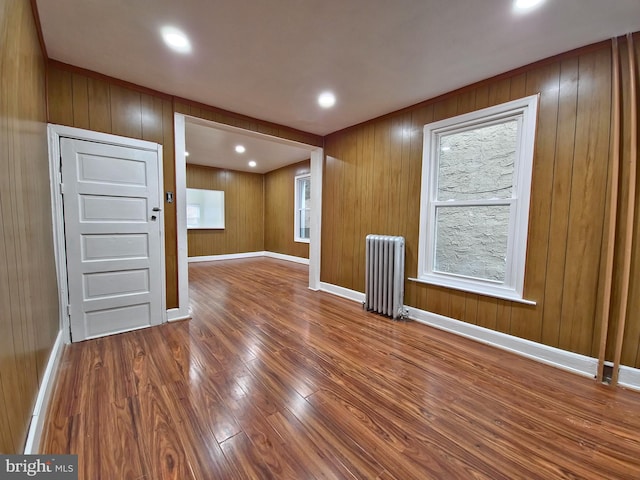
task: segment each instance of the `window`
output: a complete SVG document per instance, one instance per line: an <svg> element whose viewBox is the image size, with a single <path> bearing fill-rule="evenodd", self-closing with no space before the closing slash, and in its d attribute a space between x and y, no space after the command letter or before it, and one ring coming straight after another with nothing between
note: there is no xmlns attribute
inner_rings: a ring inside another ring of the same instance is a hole
<svg viewBox="0 0 640 480"><path fill-rule="evenodd" d="M507 299L532 303L523 299L523 292L533 155L538 97L532 96L522 99L429 124L424 127L424 136L418 278L414 280Z"/></svg>
<svg viewBox="0 0 640 480"><path fill-rule="evenodd" d="M310 238L310 182L311 178L309 174L298 176L295 177L295 199L294 240L298 242L304 242L308 243Z"/></svg>

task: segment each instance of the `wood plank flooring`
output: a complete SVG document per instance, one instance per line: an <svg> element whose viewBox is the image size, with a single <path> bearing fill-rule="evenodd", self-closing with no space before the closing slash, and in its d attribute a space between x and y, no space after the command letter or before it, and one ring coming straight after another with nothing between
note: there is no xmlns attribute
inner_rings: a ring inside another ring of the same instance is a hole
<svg viewBox="0 0 640 480"><path fill-rule="evenodd" d="M619 389L612 391L584 378L413 322L397 322L362 310L359 304L307 289L307 266L265 258L194 264L189 267L193 319L67 346L41 449L47 453L78 453L81 479L385 479L640 479L640 394Z"/></svg>

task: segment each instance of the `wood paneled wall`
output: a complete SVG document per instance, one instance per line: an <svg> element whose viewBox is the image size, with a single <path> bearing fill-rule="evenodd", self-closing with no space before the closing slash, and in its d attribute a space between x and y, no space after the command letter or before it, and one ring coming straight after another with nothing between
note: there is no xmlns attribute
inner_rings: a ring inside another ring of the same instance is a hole
<svg viewBox="0 0 640 480"><path fill-rule="evenodd" d="M54 61L49 61L47 75L49 122L69 126L155 142L163 145L163 174L165 191L175 192L175 174L173 116L173 105L170 97L144 92L119 83ZM177 290L177 244L175 203L164 203L166 268L167 308L174 308L178 306Z"/></svg>
<svg viewBox="0 0 640 480"><path fill-rule="evenodd" d="M0 0L0 361L0 453L22 453L38 390L47 361L59 329L57 285L54 261L47 149L45 85L45 65L29 0Z"/></svg>
<svg viewBox="0 0 640 480"><path fill-rule="evenodd" d="M269 172L265 176L265 250L278 253L304 258L309 258L309 243L294 242L295 176L310 173L310 160L297 163Z"/></svg>
<svg viewBox="0 0 640 480"><path fill-rule="evenodd" d="M47 72L49 122L156 142L163 145L163 169L165 190L175 192L175 167L173 118L175 112L184 114L316 146L322 145L322 137L279 125L153 91L149 89L55 61L49 61ZM167 308L178 307L176 204L165 204L165 229ZM254 238L249 245L256 245ZM245 248L244 243L236 248Z"/></svg>
<svg viewBox="0 0 640 480"><path fill-rule="evenodd" d="M525 297L538 303L533 306L407 281L405 302L414 307L574 352L597 357L599 336L599 303L602 299L601 260L608 183L611 104L611 50L609 42L604 42L479 83L444 96L330 135L326 138L322 232L322 281L364 292L364 237L369 233L400 235L406 237L406 275L416 276L417 262L423 127L427 123L534 94L540 93L540 106L536 138L525 284ZM638 366L638 336L630 339L627 349L636 353L627 351L626 364ZM638 313L634 319L627 328L638 328ZM636 254L635 279L640 276ZM640 281L634 284L637 299Z"/></svg>
<svg viewBox="0 0 640 480"><path fill-rule="evenodd" d="M264 175L255 173L243 172L188 164L186 181L187 187L200 189L221 190L225 192L225 228L220 230L206 229L188 230L188 256L191 257L264 251Z"/></svg>

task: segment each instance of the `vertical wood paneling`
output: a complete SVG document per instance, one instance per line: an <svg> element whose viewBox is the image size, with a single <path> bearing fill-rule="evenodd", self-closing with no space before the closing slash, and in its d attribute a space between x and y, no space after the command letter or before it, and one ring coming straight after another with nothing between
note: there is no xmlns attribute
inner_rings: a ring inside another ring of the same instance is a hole
<svg viewBox="0 0 640 480"><path fill-rule="evenodd" d="M46 124L45 69L30 2L26 0L10 0L3 3L0 18L0 151L0 276L0 400L0 453L22 453L43 372L58 331L58 302L51 225ZM70 88L60 91L61 96L70 101L67 105L54 105L58 119L72 117Z"/></svg>
<svg viewBox="0 0 640 480"><path fill-rule="evenodd" d="M142 94L141 97L141 135L144 140L151 141L162 144L164 140L162 127L163 121L163 100L159 98L155 98L150 95Z"/></svg>
<svg viewBox="0 0 640 480"><path fill-rule="evenodd" d="M396 115L391 118L391 129L389 153L389 170L387 184L388 192L387 210L389 213L388 223L391 232L400 232L402 228L405 210L401 201L401 196L402 192L401 187L402 181L401 177L402 165L402 145L404 134L403 123L403 119L401 115Z"/></svg>
<svg viewBox="0 0 640 480"><path fill-rule="evenodd" d="M115 82L109 83L105 79L94 77L81 71L69 71L55 62L50 62L47 69L48 80L47 85L50 122L112 134L153 141L163 145L163 172L164 190L175 192L175 168L173 138L173 111L172 102L165 98L144 94ZM167 308L174 308L178 306L177 290L177 252L175 204L164 204L165 234L166 294Z"/></svg>
<svg viewBox="0 0 640 480"><path fill-rule="evenodd" d="M345 150L342 156L344 169L344 179L357 177L356 169L357 159L357 136L351 132L347 132L345 144ZM358 281L354 275L354 268L350 267L354 264L354 252L356 249L354 242L348 242L343 245L343 260L339 265L339 276L344 282L353 284L354 281ZM342 196L344 204L353 205L355 202L355 189L345 181L342 184ZM357 215L349 222L345 222L342 226L343 233L342 238L354 238L356 235L355 227Z"/></svg>
<svg viewBox="0 0 640 480"><path fill-rule="evenodd" d="M109 85L101 79L92 78L88 78L88 97L89 119L89 129L100 132L107 133L111 133L111 105ZM50 68L49 73L58 71ZM49 103L51 103L51 92L50 97Z"/></svg>
<svg viewBox="0 0 640 480"><path fill-rule="evenodd" d="M595 318L595 303L598 293L598 281L604 212L609 146L611 79L609 49L604 49L579 57L579 73L576 134L572 180L565 280L563 288L562 324L560 335L561 348L587 354L598 354L592 351L592 340Z"/></svg>
<svg viewBox="0 0 640 480"><path fill-rule="evenodd" d="M411 140L411 164L415 166L410 170L413 174L414 195L412 199L413 204L415 205L413 220L409 222L408 231L411 236L407 240L407 244L410 248L406 248L405 253L407 272L413 272L408 275L417 275L417 271L418 267L417 262L418 254L420 202L420 197L422 166L422 156L424 136L423 126L428 123L432 122L434 113L433 105L428 105L424 108L416 109L411 112L413 127L415 134ZM424 284L411 282L412 288L408 290L406 298L415 298L415 305L427 305L430 287ZM411 244L415 245L412 256L408 253L412 251L410 247ZM413 292L414 297L407 296Z"/></svg>
<svg viewBox="0 0 640 480"><path fill-rule="evenodd" d="M167 294L166 293L167 308L178 307L178 275L177 252L177 221L176 212L177 206L176 202L167 203L165 198L164 204L165 250L165 259ZM176 180L174 144L174 114L172 101L165 99L161 99L162 109L162 123L163 167L163 179L165 192L168 191L176 193ZM154 99L154 104L158 102ZM148 124L152 122L147 120Z"/></svg>
<svg viewBox="0 0 640 480"><path fill-rule="evenodd" d="M472 89L468 91L457 96L457 114L459 115L471 112L476 110L476 97L477 89Z"/></svg>
<svg viewBox="0 0 640 480"><path fill-rule="evenodd" d="M419 216L419 207L420 175L421 161L419 157L420 148L415 144L422 141L422 127L418 119L414 118L413 112L408 111L405 116L406 133L403 144L403 163L401 176L404 182L402 188L404 192L403 207L405 213L402 228L405 238L405 271L409 277L417 270L417 258L415 254L418 247L418 235L419 225L411 220ZM416 282L405 281L405 289L406 295L415 298L417 294ZM360 276L365 277L365 272L362 268ZM364 259L365 251L363 247L362 255Z"/></svg>
<svg viewBox="0 0 640 480"><path fill-rule="evenodd" d="M488 99L489 105L495 105L507 102L510 98L511 86L511 79L510 77L491 83L489 87Z"/></svg>
<svg viewBox="0 0 640 480"><path fill-rule="evenodd" d="M373 202L373 225L374 233L385 234L396 234L391 232L391 228L388 224L390 216L398 212L391 212L388 208L388 201L389 191L388 186L389 176L391 122L389 118L385 118L376 122L374 133L374 144L373 161L375 166L374 175L371 187L374 191ZM346 183L351 184L350 180L346 177L341 180L342 184Z"/></svg>
<svg viewBox="0 0 640 480"><path fill-rule="evenodd" d="M323 258L322 281L362 291L364 286L355 278L346 278L333 266L343 264L352 270L360 268L353 263L364 261L362 256L351 256L344 251L356 251L356 243L363 240L335 223L359 222L362 229L371 228L377 233L403 234L407 239L406 276L414 276L417 268L419 209L419 187L422 158L422 126L427 123L540 92L540 104L536 138L525 284L525 297L538 303L532 306L407 281L405 301L408 305L575 352L591 355L598 294L598 273L600 268L601 232L604 215L608 157L610 94L610 55L607 44L601 47L569 55L464 89L456 93L329 135L326 139L326 154L341 160L350 149L351 137L355 135L358 153L355 172L332 160L326 166L323 211ZM404 123L403 114L411 114L412 130L417 133L409 142L408 163L404 158L404 143L394 136ZM412 194L407 196L390 190L412 184ZM342 192L344 184L353 189L347 198ZM360 209L351 208L359 201Z"/></svg>
<svg viewBox="0 0 640 480"><path fill-rule="evenodd" d="M214 190L221 190L225 192L225 229L200 229L188 231L188 255L191 257L252 252L265 250L264 241L264 208L263 175L254 173L233 171L203 166L188 164L186 181L188 188L196 188Z"/></svg>
<svg viewBox="0 0 640 480"><path fill-rule="evenodd" d="M477 324L478 299L478 295L474 294L467 294L465 297L465 307L464 316L458 319L468 323L473 324Z"/></svg>
<svg viewBox="0 0 640 480"><path fill-rule="evenodd" d="M90 126L89 119L88 96L88 79L84 76L73 73L72 76L72 87L73 109L73 114L74 124L80 128L88 129Z"/></svg>
<svg viewBox="0 0 640 480"><path fill-rule="evenodd" d="M341 256L335 256L334 252L341 251L341 243L342 237L340 229L342 228L341 213L340 209L343 204L340 200L342 191L341 186L345 176L341 173L343 168L342 149L337 147L333 147L332 154L328 154L325 161L325 172L332 172L333 178L326 178L323 174L323 220L325 216L325 205L331 206L326 212L328 220L326 224L323 221L322 232L323 240L321 244L322 253L321 258L321 277L328 274L328 278L338 278L338 264L341 260ZM333 143L342 146L342 136Z"/></svg>
<svg viewBox="0 0 640 480"><path fill-rule="evenodd" d="M358 175L358 172L364 172L363 163L363 146L362 135L355 135L355 154L353 167L356 171L355 180L353 187L352 204L355 211L353 222L353 227L355 231L354 238L366 238L367 234L363 226L363 218L362 211L364 208L364 200L361 194L363 185L366 178L364 175ZM359 290L364 291L365 287L365 275L366 247L363 240L362 242L354 241L352 246L353 250L353 266L352 273L353 277L352 284L357 286Z"/></svg>
<svg viewBox="0 0 640 480"><path fill-rule="evenodd" d="M47 97L48 101L48 121L52 123L64 125L74 125L73 110L73 94L72 75L70 72L57 69L48 69L47 74L48 80L47 85L48 93Z"/></svg>
<svg viewBox="0 0 640 480"><path fill-rule="evenodd" d="M561 64L558 109L558 123L552 193L551 215L549 229L549 240L544 298L542 334L541 342L558 348L560 327L562 323L562 303L567 249L567 240L575 138L575 128L577 112L578 58L565 59Z"/></svg>
<svg viewBox="0 0 640 480"><path fill-rule="evenodd" d="M360 236L354 239L354 243L364 243L367 235L377 233L373 223L374 219L374 215L371 209L374 197L378 194L374 189L373 181L374 165L374 145L373 141L375 130L374 124L364 128L359 134L358 149L361 154L360 169L358 173L358 177L362 177L360 184L361 188L358 192L358 196L362 198L363 206L363 210L359 213L361 228L362 230ZM365 268L364 264L360 266L362 291L364 291L364 287L365 281L364 277ZM365 252L360 258L366 260L366 245ZM323 210L325 205L323 202Z"/></svg>
<svg viewBox="0 0 640 480"><path fill-rule="evenodd" d="M110 90L112 133L126 137L137 138L142 138L142 116L141 93L116 85L111 85Z"/></svg>
<svg viewBox="0 0 640 480"><path fill-rule="evenodd" d="M526 76L525 95L539 94L539 107L534 156L532 187L529 220L527 259L527 271L524 289L528 298L544 306L544 297L549 237L549 223L552 200L552 192L558 112L558 100L560 65L556 63L530 72ZM511 326L508 331L516 336L539 342L542 336L543 308L533 308L523 305L518 305L513 308Z"/></svg>
<svg viewBox="0 0 640 480"><path fill-rule="evenodd" d="M294 242L295 188L295 176L310 173L310 161L306 160L267 173L264 177L265 187L265 210L264 214L265 234L265 242L264 247L266 251L285 254L303 258L309 258L309 243Z"/></svg>

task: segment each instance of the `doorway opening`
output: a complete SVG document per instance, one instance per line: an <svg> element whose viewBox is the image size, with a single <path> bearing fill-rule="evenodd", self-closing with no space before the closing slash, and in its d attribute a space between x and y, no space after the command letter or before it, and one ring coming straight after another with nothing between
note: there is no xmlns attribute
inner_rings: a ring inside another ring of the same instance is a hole
<svg viewBox="0 0 640 480"><path fill-rule="evenodd" d="M322 193L322 166L324 153L322 148L243 129L178 113L174 113L174 120L176 193L175 191L176 210L178 290L178 307L167 311L169 321L189 318L188 264L187 229L187 128L200 127L208 128L223 145L228 145L229 140L219 140L227 137L234 138L244 137L247 142L267 142L277 149L288 149L294 152L305 152L310 160L311 192L311 202L309 246L309 289L320 290L320 252ZM247 156L238 162L236 170L252 171L246 167L250 158ZM221 168L234 169L228 165L221 163L217 166L214 161L210 166ZM290 163L296 163L295 154L293 152Z"/></svg>

